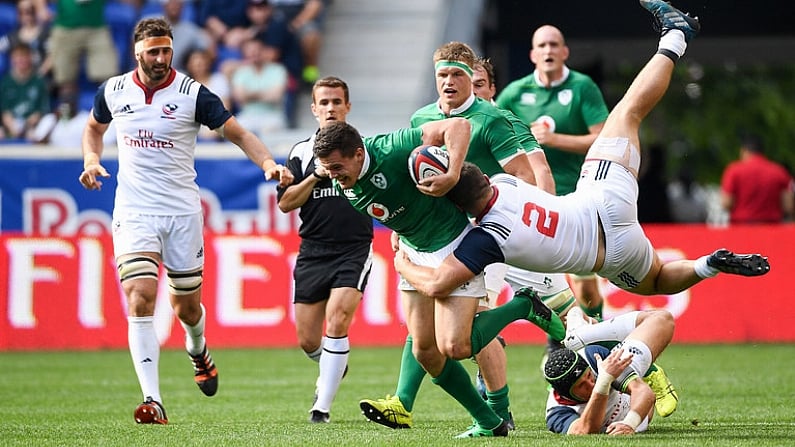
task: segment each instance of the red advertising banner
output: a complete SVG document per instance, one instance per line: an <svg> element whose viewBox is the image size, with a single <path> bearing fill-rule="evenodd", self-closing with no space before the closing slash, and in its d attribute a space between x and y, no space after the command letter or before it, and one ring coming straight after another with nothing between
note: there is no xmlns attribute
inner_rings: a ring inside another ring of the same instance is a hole
<svg viewBox="0 0 795 447"><path fill-rule="evenodd" d="M0 232L0 350L73 349L124 348L127 344L126 304L117 279L109 235L42 237ZM724 246L738 252L759 252L769 257L772 271L764 277L748 278L722 274L677 295L645 297L628 294L603 281L603 292L607 299L606 316L636 309L667 308L676 317L675 343L744 342L795 342L795 308L791 304L795 295L787 278L795 269L792 247L795 240L795 225L734 227L726 229L692 226L647 226L647 234L665 259L695 258ZM292 268L300 240L296 232L284 234L243 235L207 233L203 300L208 311L207 334L214 347L280 347L296 345L292 308ZM351 341L358 345L401 345L406 334L397 292L388 232L379 228L374 244L375 261L363 302L359 308L350 332ZM156 312L156 327L164 347L182 347L184 332L170 310L164 280L162 284ZM503 334L510 343L545 343L545 335L523 320L509 326ZM510 299L510 293L506 290L500 299Z"/></svg>

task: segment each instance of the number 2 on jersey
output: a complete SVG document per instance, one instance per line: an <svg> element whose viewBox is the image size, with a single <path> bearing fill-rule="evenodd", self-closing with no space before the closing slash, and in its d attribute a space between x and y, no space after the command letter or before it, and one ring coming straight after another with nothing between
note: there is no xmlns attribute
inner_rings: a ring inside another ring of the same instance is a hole
<svg viewBox="0 0 795 447"><path fill-rule="evenodd" d="M555 211L546 212L548 211L546 209L531 202L527 202L524 206L522 219L523 223L529 227L533 227L533 219L536 218L535 226L538 232L551 238L555 237L557 227L559 218L559 213ZM537 211L534 216L533 211Z"/></svg>

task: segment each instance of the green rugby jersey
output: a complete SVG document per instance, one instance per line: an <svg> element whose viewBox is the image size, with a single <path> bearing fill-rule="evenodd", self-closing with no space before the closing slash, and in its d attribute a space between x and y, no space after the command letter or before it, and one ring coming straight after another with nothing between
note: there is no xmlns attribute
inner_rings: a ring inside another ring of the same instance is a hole
<svg viewBox="0 0 795 447"><path fill-rule="evenodd" d="M527 124L510 111L503 109L499 109L511 124L516 137L526 152L531 152L537 149L542 149L541 147L533 135L528 124Z"/></svg>
<svg viewBox="0 0 795 447"><path fill-rule="evenodd" d="M468 223L467 216L445 197L437 198L424 194L418 190L409 175L408 158L412 150L421 144L422 129L401 129L391 133L364 138L364 144L367 156L362 173L353 188L342 191L354 207L361 212L372 217L385 226L397 232L405 243L416 250L424 252L433 252L451 243L464 230ZM339 184L334 180L335 186L339 189Z"/></svg>
<svg viewBox="0 0 795 447"><path fill-rule="evenodd" d="M525 149L516 137L512 126L502 111L489 102L480 98L473 97L474 101L468 107L466 102L461 108L467 107L448 116L440 110L437 103L428 104L415 112L411 118L411 127L418 127L427 122L438 121L452 116L465 118L471 123L471 138L466 160L476 165L486 174L491 176L504 171L499 161L511 158L519 151L524 153Z"/></svg>
<svg viewBox="0 0 795 447"><path fill-rule="evenodd" d="M590 126L604 122L608 114L608 110L598 86L585 74L570 70L566 79L561 83L548 88L538 84L534 73L512 82L498 95L496 102L498 107L511 111L529 125L542 117L554 123L554 132L563 134L578 135L588 134ZM585 156L551 147L544 146L545 154L552 170L558 196L574 191Z"/></svg>

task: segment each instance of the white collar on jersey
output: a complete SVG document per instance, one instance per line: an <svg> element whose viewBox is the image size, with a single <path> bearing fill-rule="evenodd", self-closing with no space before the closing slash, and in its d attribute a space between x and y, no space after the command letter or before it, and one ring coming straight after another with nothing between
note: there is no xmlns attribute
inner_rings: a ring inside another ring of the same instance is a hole
<svg viewBox="0 0 795 447"><path fill-rule="evenodd" d="M471 94L469 98L460 106L451 110L449 114L445 114L451 117L462 113L472 106L475 101L475 95ZM439 102L437 102L437 107L440 112L444 114L444 113Z"/></svg>
<svg viewBox="0 0 795 447"><path fill-rule="evenodd" d="M362 167L359 175L358 178L359 179L363 178L368 171L369 170L370 162L371 159L369 154L365 147L363 147L364 151L364 159Z"/></svg>
<svg viewBox="0 0 795 447"><path fill-rule="evenodd" d="M565 64L563 67L563 73L562 77L558 80L552 82L549 88L557 87L563 83L567 80L570 74L570 70ZM538 85L542 86L544 85L539 76L538 70L534 70L533 74L536 82Z"/></svg>

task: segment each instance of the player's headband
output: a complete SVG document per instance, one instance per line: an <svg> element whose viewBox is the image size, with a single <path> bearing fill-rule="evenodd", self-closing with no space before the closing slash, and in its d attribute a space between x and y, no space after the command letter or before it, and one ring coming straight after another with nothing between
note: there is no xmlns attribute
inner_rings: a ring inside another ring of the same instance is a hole
<svg viewBox="0 0 795 447"><path fill-rule="evenodd" d="M442 68L449 67L459 68L460 69L467 73L468 76L473 77L473 69L465 63L459 61L447 60L441 60L435 63L435 72Z"/></svg>
<svg viewBox="0 0 795 447"><path fill-rule="evenodd" d="M148 50L155 48L161 48L165 47L169 48L173 48L172 41L171 37L165 36L155 36L153 37L148 37L136 42L134 47L134 51L136 55Z"/></svg>

